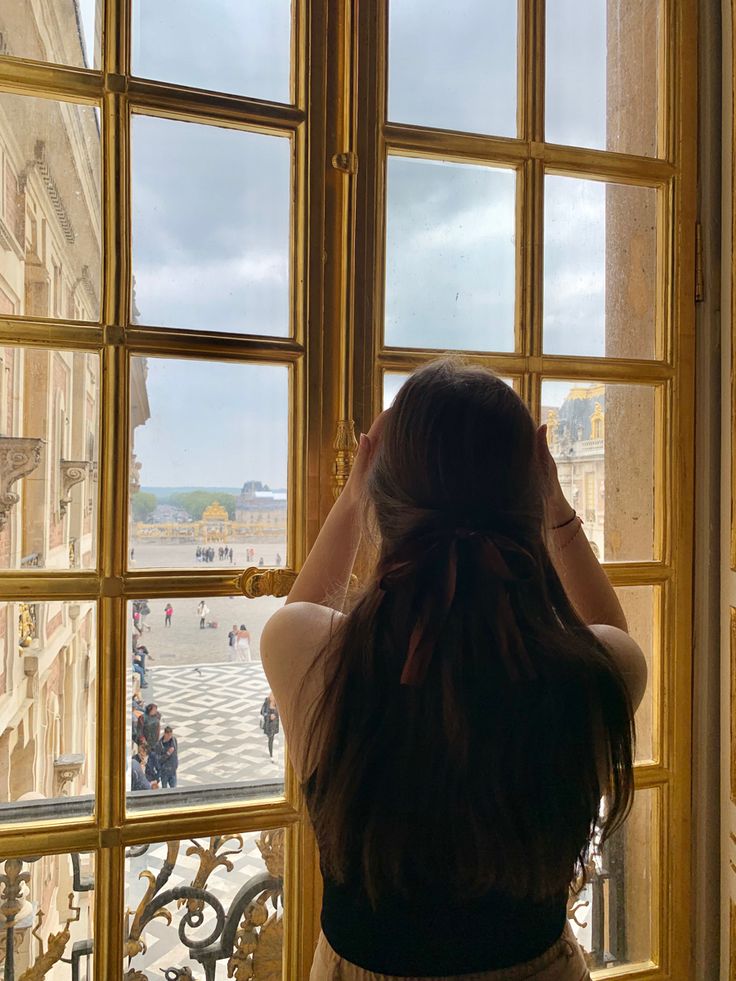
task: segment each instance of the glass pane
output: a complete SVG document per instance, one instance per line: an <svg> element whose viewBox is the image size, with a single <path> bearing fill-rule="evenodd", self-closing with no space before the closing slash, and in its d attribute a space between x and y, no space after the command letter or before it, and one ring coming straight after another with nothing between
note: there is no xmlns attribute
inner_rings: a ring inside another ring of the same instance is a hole
<svg viewBox="0 0 736 981"><path fill-rule="evenodd" d="M557 463L560 484L566 497L584 521L584 530L597 556L607 562L650 560L654 558L654 452L655 410L654 387L647 386L560 381L547 381L542 384L542 422L547 424L551 452Z"/></svg>
<svg viewBox="0 0 736 981"><path fill-rule="evenodd" d="M280 102L290 102L291 48L291 0L208 0L207 4L198 0L133 0L133 71L136 75L189 86L215 90Z"/></svg>
<svg viewBox="0 0 736 981"><path fill-rule="evenodd" d="M0 823L64 818L92 813L94 806L96 706L96 608L92 602L30 602L0 602Z"/></svg>
<svg viewBox="0 0 736 981"><path fill-rule="evenodd" d="M515 173L510 170L394 156L388 160L385 343L392 346L449 349L512 351L514 347L515 278Z"/></svg>
<svg viewBox="0 0 736 981"><path fill-rule="evenodd" d="M409 373L385 372L383 378L383 409L388 408L393 402L400 389L409 376Z"/></svg>
<svg viewBox="0 0 736 981"><path fill-rule="evenodd" d="M132 220L134 287L132 302L132 320L149 325L277 336L286 336L290 329L290 261L291 141L287 138L145 116L132 117ZM173 159L178 163L174 169L166 163Z"/></svg>
<svg viewBox="0 0 736 981"><path fill-rule="evenodd" d="M548 175L545 182L544 349L547 353L587 356L654 358L657 269L656 194L653 189Z"/></svg>
<svg viewBox="0 0 736 981"><path fill-rule="evenodd" d="M51 3L39 3L28 0L5 0L0 9L0 55L10 55L45 62L82 68L99 68L101 63L100 54L100 43L103 12L103 0L55 0Z"/></svg>
<svg viewBox="0 0 736 981"><path fill-rule="evenodd" d="M0 316L20 316L69 320L98 321L100 309L101 246L100 163L100 126L98 109L85 105L0 93Z"/></svg>
<svg viewBox="0 0 736 981"><path fill-rule="evenodd" d="M660 844L660 802L658 789L647 789L636 792L634 807L624 826L600 849L595 850L591 861L588 885L576 896L572 896L567 909L573 931L584 949L590 969L611 968L627 964L645 964L651 960L657 948L655 930L658 914L658 900L653 869L653 855Z"/></svg>
<svg viewBox="0 0 736 981"><path fill-rule="evenodd" d="M0 346L0 466L3 474L0 498L0 569L42 569L49 570L88 569L95 568L99 407L99 356L70 351Z"/></svg>
<svg viewBox="0 0 736 981"><path fill-rule="evenodd" d="M388 117L394 122L504 136L516 136L517 78L517 0L435 0L431 4L414 0L389 0L389 64Z"/></svg>
<svg viewBox="0 0 736 981"><path fill-rule="evenodd" d="M646 658L648 673L647 689L636 714L636 725L637 737L636 756L637 762L653 761L659 758L659 737L657 721L655 714L655 693L658 689L659 658L655 652L655 628L658 608L661 601L661 591L659 587L651 586L636 586L634 587L617 587L615 591L624 611L631 636L639 644Z"/></svg>
<svg viewBox="0 0 736 981"><path fill-rule="evenodd" d="M125 907L130 911L124 926L125 971L142 972L149 978L174 978L173 964L177 966L176 978L257 978L282 979L285 847L286 831L279 829L158 843L129 848L126 853Z"/></svg>
<svg viewBox="0 0 736 981"><path fill-rule="evenodd" d="M5 978L22 981L93 981L93 957L95 881L94 853L63 853L59 855L32 856L20 859L0 858L0 873L3 883L3 891L0 897L0 915L3 927L3 936L0 956ZM6 952L13 950L12 961L8 963Z"/></svg>
<svg viewBox="0 0 736 981"><path fill-rule="evenodd" d="M289 369L284 366L211 362L156 358L133 358L131 362L131 423L134 457L131 490L130 565L139 568L189 568L287 564L287 497L289 393Z"/></svg>
<svg viewBox="0 0 736 981"><path fill-rule="evenodd" d="M655 155L657 151L657 108L659 33L659 0L548 0L546 7L546 138L549 142L646 155Z"/></svg>
<svg viewBox="0 0 736 981"><path fill-rule="evenodd" d="M132 792L128 805L133 809L212 803L214 794L227 800L283 795L284 745L278 706L269 699L269 688L260 659L260 637L266 621L284 602L283 598L212 597L136 600L129 604L128 730L131 740L128 787Z"/></svg>

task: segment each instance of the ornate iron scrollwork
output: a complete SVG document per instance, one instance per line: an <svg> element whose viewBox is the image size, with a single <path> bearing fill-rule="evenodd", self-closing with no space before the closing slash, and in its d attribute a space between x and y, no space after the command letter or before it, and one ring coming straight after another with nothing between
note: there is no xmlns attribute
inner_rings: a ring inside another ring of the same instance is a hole
<svg viewBox="0 0 736 981"><path fill-rule="evenodd" d="M262 832L257 844L268 871L254 875L241 887L226 910L209 885L210 876L219 867L228 873L234 870L232 858L242 852L245 843L240 835L213 836L206 843L192 840L184 855L199 858L198 868L190 884L164 889L175 868L180 852L181 842L170 842L167 847L167 856L157 876L149 871L140 872L140 877L147 880L148 886L135 912L126 941L125 949L129 962L124 981L141 981L147 975L129 964L134 957L147 951L142 935L146 925L156 918L164 918L169 925L173 922L172 908L181 911L177 931L179 940L189 952L189 957L204 969L204 981L215 981L218 961L227 961L228 976L238 981L281 981L283 921L280 911L283 907L284 830ZM162 971L167 981L202 981L196 967L172 965ZM208 921L208 936L194 938L191 933L204 925Z"/></svg>

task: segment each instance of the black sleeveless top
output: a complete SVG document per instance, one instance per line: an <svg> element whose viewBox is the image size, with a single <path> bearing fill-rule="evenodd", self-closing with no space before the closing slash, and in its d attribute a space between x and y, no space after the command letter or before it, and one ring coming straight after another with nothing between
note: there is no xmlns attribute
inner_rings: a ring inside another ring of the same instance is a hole
<svg viewBox="0 0 736 981"><path fill-rule="evenodd" d="M345 883L337 883L321 868L324 887L321 917L322 929L329 944L342 958L366 970L380 974L427 977L475 973L511 967L538 957L559 939L565 926L567 899L566 893L542 903L513 899L493 889L479 898L459 903L449 903L446 885L439 879L409 899L399 895L387 895L373 908L355 870L349 874ZM305 787L308 801L313 783L310 778Z"/></svg>
<svg viewBox="0 0 736 981"><path fill-rule="evenodd" d="M323 874L324 890L321 920L322 929L329 944L344 959L364 969L381 974L426 977L467 974L511 967L535 958L543 953L559 939L564 929L566 914L566 895L542 904L516 901L493 891L476 900L457 905L447 903L444 884L439 880L419 899L410 902L399 896L382 899L374 912L361 886L354 884L337 884Z"/></svg>

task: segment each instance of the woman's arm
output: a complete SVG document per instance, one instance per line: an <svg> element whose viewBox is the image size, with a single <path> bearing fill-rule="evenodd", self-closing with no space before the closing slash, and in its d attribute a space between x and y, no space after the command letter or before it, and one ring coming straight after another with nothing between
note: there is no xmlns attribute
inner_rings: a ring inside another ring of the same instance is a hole
<svg viewBox="0 0 736 981"><path fill-rule="evenodd" d="M357 454L346 486L330 511L305 562L287 598L286 603L309 602L342 610L360 541L362 496L366 476L385 421L385 412L374 421L367 435L361 434Z"/></svg>
<svg viewBox="0 0 736 981"><path fill-rule="evenodd" d="M576 517L569 521L575 512L562 493L557 474L557 468L548 448L545 425L538 430L538 449L542 466L548 481L548 518L550 527L548 537L550 556L570 600L586 624L604 624L628 632L627 621L617 597L604 571L596 558L584 533L581 520Z"/></svg>

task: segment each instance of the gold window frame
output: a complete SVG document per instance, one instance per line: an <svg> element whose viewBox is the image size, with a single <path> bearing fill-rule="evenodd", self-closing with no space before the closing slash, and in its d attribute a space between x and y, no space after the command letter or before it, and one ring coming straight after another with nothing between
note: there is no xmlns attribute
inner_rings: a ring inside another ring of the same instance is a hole
<svg viewBox="0 0 736 981"><path fill-rule="evenodd" d="M501 138L394 122L387 119L388 17L386 4L360 4L354 44L358 79L364 84L356 102L359 168L357 182L356 254L362 259L355 272L354 319L366 328L356 351L354 374L356 417L363 427L382 404L383 374L394 371L407 372L443 353L435 349L393 347L383 344L386 205L386 164L389 154L513 168L517 171L515 352L509 353L459 352L469 361L490 367L513 382L539 422L542 379L650 385L654 389L654 558L605 565L613 586L655 586L652 729L659 757L636 764L636 790L653 789L660 834L651 849L651 880L658 907L652 912L652 963L616 967L616 977L690 979L690 841L692 569L694 489L694 322L695 318L697 19L695 5L659 0L657 156L649 157L545 143L544 134L545 76L545 4L540 0L521 0L519 5L518 92L518 138ZM542 352L544 181L546 173L652 188L656 191L657 258L653 359L579 357Z"/></svg>
<svg viewBox="0 0 736 981"><path fill-rule="evenodd" d="M637 766L637 788L656 788L663 833L654 850L652 876L662 902L656 911L655 954L660 967L636 971L637 977L687 979L690 953L690 678L693 443L696 72L697 15L693 4L659 0L663 38L659 54L660 157L648 159L544 143L544 0L519 0L518 138L497 138L383 123L386 100L386 4L376 0L294 0L292 107L137 78L130 73L130 0L105 0L101 69L67 68L8 57L0 58L0 91L71 100L102 108L103 293L99 324L0 317L0 343L97 352L103 367L98 568L91 572L0 574L4 599L90 599L98 601L98 706L95 815L58 825L40 824L0 827L0 853L7 857L92 850L96 854L95 977L106 980L122 974L124 847L182 837L281 827L287 828L285 978L307 978L318 927L319 876L304 803L290 769L283 800L126 815L123 769L126 730L119 683L125 672L127 601L150 596L232 595L240 590L238 577L220 571L127 572L127 510L114 504L127 498L128 475L116 462L128 458L128 360L137 355L289 364L293 412L289 466L294 490L289 506L290 564L298 568L351 464L356 423L364 430L381 402L383 371L407 371L435 356L433 350L381 348L384 201L386 152L501 165L517 172L516 352L468 355L509 377L537 415L541 407L541 377L650 384L656 387L657 549L654 560L607 567L614 585L656 585L660 591L653 633L660 652L654 718L660 735L661 759ZM296 209L292 235L293 337L259 338L130 324L130 115L132 111L227 127L288 134L294 145ZM543 355L541 334L543 186L545 171L656 188L659 216L656 358L652 361Z"/></svg>

